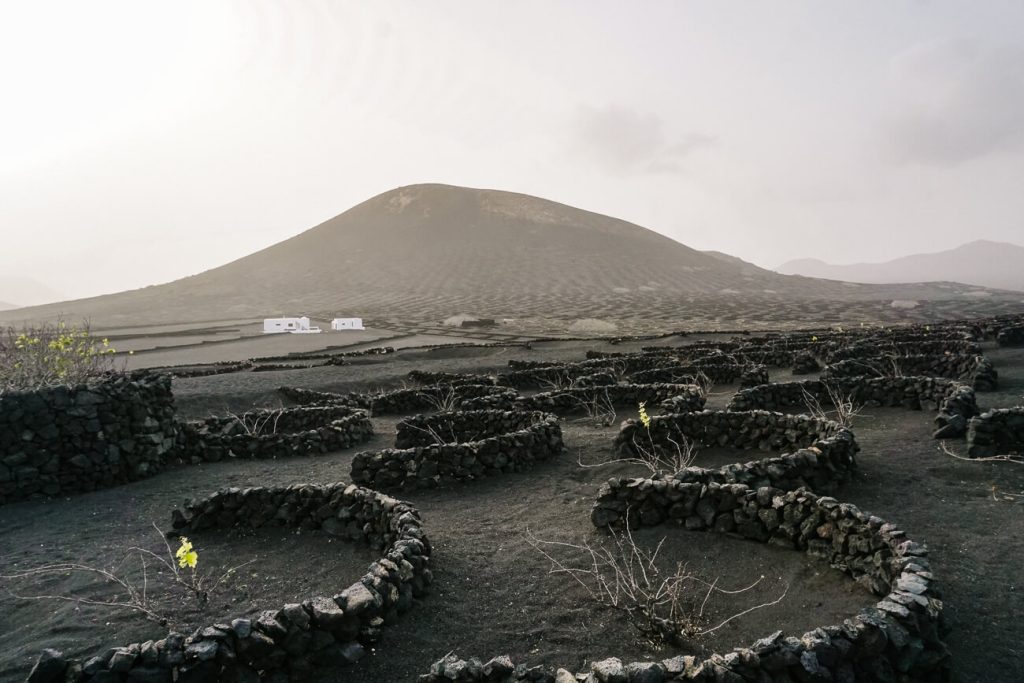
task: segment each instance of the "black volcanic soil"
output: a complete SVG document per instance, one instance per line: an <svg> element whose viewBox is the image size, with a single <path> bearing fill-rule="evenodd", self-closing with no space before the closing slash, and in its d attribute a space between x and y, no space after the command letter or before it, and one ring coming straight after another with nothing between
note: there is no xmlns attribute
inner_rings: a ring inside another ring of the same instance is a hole
<svg viewBox="0 0 1024 683"><path fill-rule="evenodd" d="M563 423L569 454L530 472L403 496L419 507L434 547L432 594L386 630L379 647L357 666L321 678L325 681L411 681L447 652L484 658L508 653L517 661L583 670L589 661L615 655L630 660L743 646L779 628L793 634L849 616L875 599L839 573L800 554L718 536L666 527L645 530L637 539L649 548L666 536L662 557L732 588L766 575L763 583L736 602L721 602L712 615L719 618L788 592L781 604L739 618L704 641L657 649L640 639L621 614L589 605L583 592L563 576L549 573L549 563L527 543L526 530L547 541L597 540L588 517L597 486L610 475L632 473L627 465L581 468L576 457L591 462L610 457L614 429L599 429L579 420ZM1024 494L1024 467L1010 464L962 462L940 453L930 436L932 413L880 408L866 412L854 427L862 447L859 475L837 495L902 526L911 538L928 544L953 631L947 637L959 681L1018 681L1024 678L1024 657L1018 619L1024 612L1020 568L1024 553L1024 498L1005 499L1002 494ZM69 498L0 506L0 573L49 562L75 559L102 564L125 546L161 547L150 522L167 526L170 511L185 498L204 495L220 487L346 480L352 452L284 461L236 462L181 468L132 485ZM204 624L342 589L361 574L374 555L366 549L335 542L318 533L296 534L279 528L248 536L232 532L203 533L192 538L208 566L229 566L255 559L203 613L179 607L176 616L187 623ZM565 342L538 345L537 350L493 349L486 353L408 351L343 367L215 376L175 381L180 411L190 417L276 402L273 389L283 384L341 390L399 386L410 369L482 372L503 368L509 358L577 359L595 343ZM0 681L22 680L41 648L53 645L74 656L86 656L109 646L160 636L160 628L133 615L63 603L24 603L5 595L0 598ZM1002 376L1001 391L980 395L981 403L994 407L1020 404L1024 388L1024 350L986 349ZM65 579L55 585L28 586L38 592L58 589L78 596L103 597L102 585ZM717 449L699 456L698 464L718 464L762 455ZM367 449L391 444L395 418L373 418L379 433ZM711 404L724 404L734 387L718 387ZM790 379L785 370L772 379Z"/></svg>

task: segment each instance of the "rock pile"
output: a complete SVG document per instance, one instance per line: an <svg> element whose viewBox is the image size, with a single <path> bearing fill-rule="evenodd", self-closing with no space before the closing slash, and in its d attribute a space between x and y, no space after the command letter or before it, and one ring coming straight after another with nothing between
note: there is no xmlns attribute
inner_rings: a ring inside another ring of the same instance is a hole
<svg viewBox="0 0 1024 683"><path fill-rule="evenodd" d="M948 378L960 380L971 384L976 390L983 391L995 390L998 385L998 374L990 360L986 356L957 353L946 354L884 355L871 356L863 358L841 360L827 366L821 375L822 380L844 377L866 376L887 377L904 375Z"/></svg>
<svg viewBox="0 0 1024 683"><path fill-rule="evenodd" d="M340 404L321 406L310 406L273 410L251 411L237 417L211 417L201 421L181 423L176 450L179 456L193 463L220 461L229 458L268 459L321 454L345 449L363 443L373 436L373 428L366 411Z"/></svg>
<svg viewBox="0 0 1024 683"><path fill-rule="evenodd" d="M1024 346L1024 325L1005 326L997 332L996 339L998 345L1002 347L1015 347Z"/></svg>
<svg viewBox="0 0 1024 683"><path fill-rule="evenodd" d="M586 413L600 410L606 406L628 406L635 409L641 401L650 405L670 400L677 409L699 410L703 408L706 398L698 386L691 384L680 384L658 383L656 384L620 384L605 386L568 388L541 393L519 398L516 405L519 410L536 410L562 414Z"/></svg>
<svg viewBox="0 0 1024 683"><path fill-rule="evenodd" d="M11 392L0 395L0 504L37 496L57 496L110 487L151 476L165 469L178 435L170 376L145 373L115 376L76 387L59 387L37 391Z"/></svg>
<svg viewBox="0 0 1024 683"><path fill-rule="evenodd" d="M332 668L356 662L379 640L382 627L413 607L414 599L425 594L432 577L429 562L431 548L415 507L362 487L340 483L322 486L309 484L286 487L227 489L188 506L185 514L176 511L174 525L177 533L241 526L256 529L270 523L323 532L327 535L366 544L381 549L383 555L360 580L331 597L320 596L262 613L256 618L243 617L198 629L189 636L174 632L163 638L111 649L83 662L65 660L57 651L46 650L30 677L33 682L78 681L82 683L200 681L308 681L319 667Z"/></svg>
<svg viewBox="0 0 1024 683"><path fill-rule="evenodd" d="M507 404L511 398L508 388L490 384L440 384L368 394L360 393L341 394L286 387L279 388L279 393L296 403L309 405L324 404L343 404L368 410L374 415L411 413L424 410L441 410L489 404L491 402L477 400L493 396L493 403L498 406Z"/></svg>
<svg viewBox="0 0 1024 683"><path fill-rule="evenodd" d="M748 450L781 451L788 455L723 466L713 470L689 466L673 476L680 481L707 483L742 483L753 487L770 486L788 490L804 486L823 492L835 490L850 474L856 466L855 456L859 449L853 433L834 422L809 417L764 411L737 412L723 411L705 411L653 416L647 428L634 419L624 421L614 443L618 452L638 457L643 449L670 452L681 444L726 447ZM616 518L625 511L628 489L639 481L641 486L647 486L646 480L610 480L603 489L594 513L602 515L601 519ZM641 514L659 514L640 510Z"/></svg>
<svg viewBox="0 0 1024 683"><path fill-rule="evenodd" d="M969 420L967 439L969 457L989 457L997 455L1024 455L1024 406L1002 409L995 409L987 411Z"/></svg>
<svg viewBox="0 0 1024 683"><path fill-rule="evenodd" d="M800 551L830 563L878 596L881 600L840 624L820 627L797 637L784 637L781 631L724 655L714 654L706 658L682 656L660 661L625 664L615 657L592 663L590 670L576 674L564 669L516 666L508 657L496 657L485 664L478 659L462 660L451 655L434 664L419 680L423 683L446 683L450 681L569 683L576 680L597 683L751 681L850 681L949 680L949 655L942 640L942 604L925 547L908 539L901 529L850 505L800 489L789 492L769 487L753 488L740 484L691 484L677 481L647 480L648 486L638 484L630 488L646 501L662 497L664 514L646 521L641 514L629 516L639 524L658 524L670 520L692 529L712 530ZM686 510L701 511L687 516Z"/></svg>
<svg viewBox="0 0 1024 683"><path fill-rule="evenodd" d="M542 412L498 411L481 410L445 413L429 416L414 416L400 423L396 443L397 448L356 454L352 462L351 477L354 482L379 488L400 489L433 488L452 481L472 481L483 477L528 470L536 463L561 454L565 450L561 430L556 417Z"/></svg>
<svg viewBox="0 0 1024 683"><path fill-rule="evenodd" d="M926 406L939 411L936 421L940 428L935 434L936 438L950 438L966 434L967 420L978 413L974 389L956 380L932 377L901 377L838 377L827 383L819 380L808 380L784 383L772 383L737 391L726 409L740 411L762 409L770 410L791 407L806 407L807 394L816 399L825 407L829 403L828 388L832 387L858 405L901 407L920 411Z"/></svg>

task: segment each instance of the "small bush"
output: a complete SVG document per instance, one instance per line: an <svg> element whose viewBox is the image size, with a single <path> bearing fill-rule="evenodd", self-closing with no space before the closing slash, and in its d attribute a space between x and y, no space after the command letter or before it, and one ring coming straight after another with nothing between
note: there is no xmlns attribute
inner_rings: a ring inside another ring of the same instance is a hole
<svg viewBox="0 0 1024 683"><path fill-rule="evenodd" d="M80 326L69 325L63 321L18 329L11 326L0 332L0 392L36 389L61 385L72 386L83 383L90 379L115 371L115 351L106 339L93 337L87 323Z"/></svg>

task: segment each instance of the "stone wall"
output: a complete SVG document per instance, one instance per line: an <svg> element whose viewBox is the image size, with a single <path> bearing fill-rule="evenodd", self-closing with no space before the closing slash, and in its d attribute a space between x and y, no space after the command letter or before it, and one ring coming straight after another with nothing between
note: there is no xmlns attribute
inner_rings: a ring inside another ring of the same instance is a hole
<svg viewBox="0 0 1024 683"><path fill-rule="evenodd" d="M499 405L507 403L510 397L509 388L488 384L439 384L370 394L360 393L340 394L285 387L279 388L278 392L295 403L309 405L335 403L348 405L369 410L375 415L390 414L403 414L426 410L437 410L449 408L469 408L463 404L478 405L481 398L495 397L494 402Z"/></svg>
<svg viewBox="0 0 1024 683"><path fill-rule="evenodd" d="M416 509L409 504L352 484L339 483L321 486L309 484L286 487L229 488L188 506L185 513L175 512L175 534L194 534L210 528L244 527L254 529L273 524L320 531L329 536L364 543L383 552L359 581L331 596L320 596L262 612L258 618L237 618L228 623L200 628L190 635L172 633L163 639L111 649L84 662L68 661L50 649L36 666L37 680L99 682L242 681L308 681L320 667L331 669L358 661L379 639L382 627L413 607L414 599L425 594L432 577L429 562L431 548Z"/></svg>
<svg viewBox="0 0 1024 683"><path fill-rule="evenodd" d="M59 387L35 391L11 392L0 395L0 504L37 496L57 496L109 487L147 477L164 470L178 434L170 376L141 373L112 377L76 387Z"/></svg>
<svg viewBox="0 0 1024 683"><path fill-rule="evenodd" d="M1014 325L1001 328L996 335L996 340L999 346L1004 347L1017 347L1024 346L1024 325Z"/></svg>
<svg viewBox="0 0 1024 683"><path fill-rule="evenodd" d="M841 344L828 349L824 354L825 361L832 363L842 360L871 358L883 354L889 354L900 356L924 354L928 355L957 354L982 355L982 349L977 342L961 339L936 339L917 341L892 341L888 339L876 339L872 338L855 343Z"/></svg>
<svg viewBox="0 0 1024 683"><path fill-rule="evenodd" d="M541 393L519 398L515 406L522 410L537 410L561 414L585 413L594 408L600 408L607 404L614 406L629 406L635 410L640 402L653 404L672 399L678 408L685 406L690 410L702 410L706 399L698 386L690 384L655 383L657 384L619 384L607 386L585 387L577 387Z"/></svg>
<svg viewBox="0 0 1024 683"><path fill-rule="evenodd" d="M989 457L997 455L1024 455L1024 406L1001 409L993 409L971 419L968 425L967 443L969 457Z"/></svg>
<svg viewBox="0 0 1024 683"><path fill-rule="evenodd" d="M961 380L972 385L976 390L985 391L995 390L998 385L998 374L990 360L986 356L957 353L947 354L918 354L901 356L887 355L880 355L856 359L841 360L827 366L821 375L821 379L826 380L839 377L912 375L916 376L939 377Z"/></svg>
<svg viewBox="0 0 1024 683"><path fill-rule="evenodd" d="M850 397L855 403L870 406L903 407L914 410L929 408L939 411L936 421L940 428L935 434L936 438L948 438L965 435L967 427L967 420L979 413L973 388L956 380L931 377L842 377L827 383L817 380L767 384L738 391L727 406L727 410L770 410L793 407L807 409L804 391L816 397L823 407L828 407L828 386L835 387L842 395Z"/></svg>
<svg viewBox="0 0 1024 683"><path fill-rule="evenodd" d="M493 376L481 374L457 373L414 370L406 375L412 380L422 384L495 384L495 379Z"/></svg>
<svg viewBox="0 0 1024 683"><path fill-rule="evenodd" d="M487 662L446 657L419 679L424 683L446 683L450 680L492 682L529 681L568 683L573 680L606 683L658 683L673 681L790 683L794 681L950 681L949 654L942 640L942 603L925 546L909 540L901 529L853 506L800 489L788 492L768 487L756 489L740 484L689 484L681 481L639 480L629 491L641 501L652 500L656 485L663 486L664 514L646 523L641 515L630 516L640 524L680 523L691 529L707 529L804 552L851 576L880 599L877 603L839 624L823 626L796 637L785 637L780 630L746 647L704 658L680 656L658 662L623 663L616 657L594 662L589 669L576 675L566 670L517 667L505 656ZM685 510L702 510L697 516L682 515Z"/></svg>
<svg viewBox="0 0 1024 683"><path fill-rule="evenodd" d="M179 434L177 450L179 456L194 463L220 461L228 458L263 459L322 454L345 449L363 443L373 436L373 428L366 411L340 404L321 406L309 406L272 410L251 411L235 417L212 417L199 421L182 423Z"/></svg>
<svg viewBox="0 0 1024 683"><path fill-rule="evenodd" d="M352 462L351 478L354 482L382 488L412 489L431 488L453 481L468 481L509 472L525 471L536 463L561 454L565 450L560 426L555 416L537 412L527 413L525 417L517 411L471 411L458 418L459 426L454 438L474 438L472 434L493 435L466 442L439 443L436 438L431 444L356 454ZM442 440L449 437L443 433L447 421L452 419L447 413L433 416L417 416L404 421L428 433L432 429ZM506 426L510 431L500 432Z"/></svg>
<svg viewBox="0 0 1024 683"><path fill-rule="evenodd" d="M437 444L439 438L445 443L462 443L473 442L526 429L550 417L543 413L517 410L503 411L483 410L479 411L452 411L429 415L417 415L405 418L396 424L395 448L400 449Z"/></svg>
<svg viewBox="0 0 1024 683"><path fill-rule="evenodd" d="M653 416L647 428L634 419L624 421L614 443L618 452L635 457L641 450L672 451L679 444L783 452L788 455L729 465L716 469L689 467L675 475L678 479L691 482L743 483L752 486L772 486L788 490L805 485L819 491L833 491L856 467L855 456L859 449L852 432L831 421L815 419L805 415L790 415L765 411L736 412L724 411L704 411ZM615 500L619 486L631 486L629 480L611 480L607 486L613 495L607 500ZM615 503L602 514L623 510Z"/></svg>

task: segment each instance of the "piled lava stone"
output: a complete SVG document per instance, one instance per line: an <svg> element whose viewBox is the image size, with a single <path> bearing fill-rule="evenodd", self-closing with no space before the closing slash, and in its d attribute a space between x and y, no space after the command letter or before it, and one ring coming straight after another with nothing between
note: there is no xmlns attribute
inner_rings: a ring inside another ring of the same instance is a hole
<svg viewBox="0 0 1024 683"><path fill-rule="evenodd" d="M677 407L686 407L690 410L702 410L706 399L699 386L691 384L678 384L658 383L656 384L619 384L607 386L585 387L577 387L546 392L520 398L517 403L517 407L522 410L538 410L562 414L585 412L593 407L598 408L607 403L616 406L630 406L635 408L641 402L653 404L671 399Z"/></svg>
<svg viewBox="0 0 1024 683"><path fill-rule="evenodd" d="M927 340L905 341L894 341L887 339L869 339L851 344L838 345L826 352L826 360L830 363L850 359L868 359L883 354L888 354L896 356L923 355L965 354L975 356L983 354L978 342L964 339L939 339L931 338Z"/></svg>
<svg viewBox="0 0 1024 683"><path fill-rule="evenodd" d="M1015 347L1024 346L1024 325L1014 325L1001 328L996 335L996 340L999 346L1004 347Z"/></svg>
<svg viewBox="0 0 1024 683"><path fill-rule="evenodd" d="M968 426L967 444L969 457L989 457L999 455L1024 454L1024 406L1004 409L993 409L971 419Z"/></svg>
<svg viewBox="0 0 1024 683"><path fill-rule="evenodd" d="M11 392L0 395L0 504L36 496L54 496L105 488L151 476L165 469L178 433L170 376L135 372L130 375L116 375L75 387L58 387L34 391Z"/></svg>
<svg viewBox="0 0 1024 683"><path fill-rule="evenodd" d="M804 375L817 373L821 367L813 353L808 350L804 350L795 353L793 356L793 375Z"/></svg>
<svg viewBox="0 0 1024 683"><path fill-rule="evenodd" d="M366 411L339 404L323 406L311 406L274 410L251 411L237 417L211 417L201 421L182 423L178 437L177 452L179 456L194 463L219 461L228 458L265 459L327 453L351 447L369 440L373 434L372 424Z"/></svg>
<svg viewBox="0 0 1024 683"><path fill-rule="evenodd" d="M457 411L428 416L418 415L399 422L395 448L355 454L352 463L351 477L354 482L381 488L414 489L435 487L444 482L474 480L485 476L528 470L535 463L561 454L564 450L561 429L555 416L541 412L497 411Z"/></svg>
<svg viewBox="0 0 1024 683"><path fill-rule="evenodd" d="M804 486L823 492L834 490L851 475L856 466L855 454L860 450L852 432L831 421L764 411L737 412L705 411L651 417L649 428L634 420L624 421L615 442L618 451L640 458L643 450L667 451L685 443L701 446L725 446L748 450L752 449L782 451L788 455L728 465L712 470L689 466L672 476L679 481L706 483L740 483L755 487L771 486L788 490ZM609 503L606 514L619 515L624 509L622 502ZM609 486L617 487L620 480L610 480ZM641 511L642 514L657 515L657 511ZM648 486L644 479L639 485Z"/></svg>
<svg viewBox="0 0 1024 683"><path fill-rule="evenodd" d="M901 356L889 355L880 355L858 359L847 359L830 364L820 376L824 380L842 377L871 376L893 376L897 374L946 378L962 380L971 384L976 390L987 391L996 389L998 385L998 374L990 360L986 356L957 353L958 354L921 354Z"/></svg>
<svg viewBox="0 0 1024 683"><path fill-rule="evenodd" d="M83 662L67 661L52 649L45 652L29 680L101 682L118 681L308 681L319 667L332 668L358 661L379 639L382 627L413 607L414 599L425 594L432 577L429 567L431 548L415 507L371 490L343 483L322 486L312 485L224 490L188 506L185 514L175 511L174 534L237 526L258 528L269 523L315 531L380 548L383 554L360 580L331 597L320 596L261 613L258 618L242 618L198 629L189 636L173 632L163 639L114 648Z"/></svg>
<svg viewBox="0 0 1024 683"><path fill-rule="evenodd" d="M486 663L449 656L433 665L420 679L423 683L444 683L448 681L515 682L524 681L610 683L655 683L671 681L790 683L794 681L949 681L949 655L939 636L942 629L942 603L932 575L926 548L906 538L904 531L849 504L816 495L804 489L788 491L767 487L756 489L741 485L690 485L676 481L645 480L659 486L625 486L631 505L659 500L666 514L647 522L639 515L629 515L630 523L657 524L670 518L692 529L709 529L787 548L801 550L845 572L882 599L841 624L817 628L798 637L784 636L780 630L746 647L704 658L682 656L655 662L622 663L617 657L594 662L588 671L575 674L563 669L516 667L507 656L495 658ZM686 509L702 511L694 517L681 514ZM622 525L625 515L606 524Z"/></svg>
<svg viewBox="0 0 1024 683"><path fill-rule="evenodd" d="M968 419L979 413L974 389L956 380L932 377L838 377L827 383L817 380L767 384L737 391L726 410L774 409L788 407L806 407L806 393L810 395L826 406L828 399L828 386L833 387L856 403L871 406L900 406L914 410L929 406L939 411L936 421L940 426L935 438L948 438L965 435Z"/></svg>
<svg viewBox="0 0 1024 683"><path fill-rule="evenodd" d="M477 385L494 384L495 380L494 376L479 374L457 373L441 372L417 370L413 370L406 375L412 380L422 384Z"/></svg>
<svg viewBox="0 0 1024 683"><path fill-rule="evenodd" d="M692 378L703 375L712 381L718 383L734 383L752 368L748 364L729 361L716 360L712 362L699 362L671 364L667 363L655 368L636 372L630 379L638 383L669 382L677 382L682 381L686 378Z"/></svg>
<svg viewBox="0 0 1024 683"><path fill-rule="evenodd" d="M508 388L496 386L492 383L480 384L441 384L405 389L401 389L374 394L351 393L341 394L285 387L278 390L286 398L300 404L339 404L352 406L369 410L375 415L409 413L424 410L439 409L450 403L457 407L464 407L463 402L490 396L503 397L495 400L500 405L508 400Z"/></svg>

